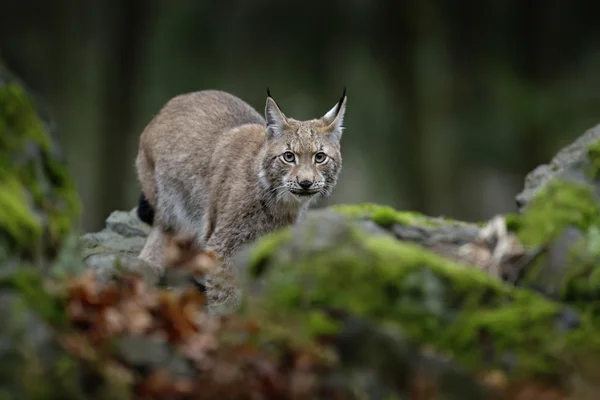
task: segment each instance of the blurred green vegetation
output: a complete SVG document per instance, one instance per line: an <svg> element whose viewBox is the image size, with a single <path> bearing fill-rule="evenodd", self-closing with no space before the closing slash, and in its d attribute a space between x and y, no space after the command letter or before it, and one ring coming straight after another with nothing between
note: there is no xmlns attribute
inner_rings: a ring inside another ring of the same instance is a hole
<svg viewBox="0 0 600 400"><path fill-rule="evenodd" d="M491 0L486 2L438 0L266 1L135 0L77 1L57 0L53 2L33 1L3 2L0 13L0 59L38 94L42 106L53 118L83 203L82 230L97 230L111 210L133 207L139 191L133 166L139 132L170 96L207 87L231 91L262 111L267 85L287 113L301 119L320 116L334 104L346 84L349 99L343 143L344 167L339 184L328 203L372 201L431 214L473 220L516 209L513 196L520 190L524 174L600 120L600 3L593 1L545 1Z"/></svg>

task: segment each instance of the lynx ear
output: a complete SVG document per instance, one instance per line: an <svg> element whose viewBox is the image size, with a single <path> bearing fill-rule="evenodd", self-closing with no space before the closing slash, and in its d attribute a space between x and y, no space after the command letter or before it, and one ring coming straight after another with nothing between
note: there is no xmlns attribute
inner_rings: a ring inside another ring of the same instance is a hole
<svg viewBox="0 0 600 400"><path fill-rule="evenodd" d="M286 116L283 113L271 95L268 87L267 89L267 97L265 109L266 128L267 134L269 138L280 136L283 132L284 128L288 125Z"/></svg>
<svg viewBox="0 0 600 400"><path fill-rule="evenodd" d="M336 105L321 118L324 126L325 126L324 131L326 133L334 136L339 140L341 137L343 129L343 122L347 99L346 92L346 88L344 87L343 93L340 99Z"/></svg>

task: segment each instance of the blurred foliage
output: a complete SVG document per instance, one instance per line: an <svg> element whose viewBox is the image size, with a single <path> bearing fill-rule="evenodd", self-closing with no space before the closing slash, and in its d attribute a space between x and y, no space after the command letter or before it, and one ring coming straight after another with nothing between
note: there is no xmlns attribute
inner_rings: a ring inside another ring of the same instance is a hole
<svg viewBox="0 0 600 400"><path fill-rule="evenodd" d="M378 202L399 208L472 220L515 209L513 195L520 190L524 174L600 119L600 26L597 22L600 3L593 1L490 1L486 2L437 0L327 1L171 1L33 1L4 3L0 15L0 58L46 99L59 127L63 144L84 205L83 229L96 231L110 211L134 206L138 190L133 165L139 132L164 103L175 94L206 88L228 89L262 111L267 84L289 114L305 119L323 114L334 103L345 84L348 88L347 130L343 140L344 168L339 184L330 202Z"/></svg>

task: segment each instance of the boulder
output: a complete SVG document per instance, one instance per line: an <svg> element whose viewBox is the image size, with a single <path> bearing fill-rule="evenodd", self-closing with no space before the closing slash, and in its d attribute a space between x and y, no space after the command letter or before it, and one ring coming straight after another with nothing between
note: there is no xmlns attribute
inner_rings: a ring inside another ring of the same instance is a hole
<svg viewBox="0 0 600 400"><path fill-rule="evenodd" d="M47 124L39 116L29 95L17 80L4 71L0 65L0 263L6 262L9 257L32 261L41 266L52 260L76 221L80 211L80 203L71 178L68 174L64 162L56 145L48 133Z"/></svg>
<svg viewBox="0 0 600 400"><path fill-rule="evenodd" d="M600 358L600 347L592 337L597 325L568 304L553 301L530 290L517 288L477 268L442 257L416 244L398 240L389 234L369 232L347 216L331 217L315 213L294 228L276 233L260 241L248 254L246 269L249 279L245 306L248 312L256 308L274 318L283 321L296 332L319 336L336 330L336 314L350 315L400 332L418 348L426 348L439 355L448 355L462 367L472 371L501 370L510 377L564 380L564 369L576 356L590 361ZM352 346L364 346L357 336ZM383 353L378 362L387 358ZM575 368L574 374L583 373Z"/></svg>
<svg viewBox="0 0 600 400"><path fill-rule="evenodd" d="M507 216L509 224L524 245L531 249L536 249L537 257L524 269L518 285L536 290L552 298L574 304L588 312L595 318L600 314L596 302L600 297L600 286L598 282L600 259L600 190L598 169L600 165L600 124L586 132L571 144L558 152L550 163L537 167L526 177L524 190L516 197L521 209L520 214Z"/></svg>
<svg viewBox="0 0 600 400"><path fill-rule="evenodd" d="M150 230L150 226L138 219L135 208L129 211L115 211L107 218L105 228L98 232L83 235L80 242L84 264L104 279L112 279L115 274L124 271L140 273L149 284L157 284L160 277L158 272L154 268L137 257L143 247L146 238Z"/></svg>
<svg viewBox="0 0 600 400"><path fill-rule="evenodd" d="M516 201L520 211L523 211L544 186L554 179L579 183L591 186L596 200L600 202L600 186L597 181L600 169L600 124L587 131L573 142L559 151L548 164L543 164L537 167L526 176L523 191L516 196Z"/></svg>

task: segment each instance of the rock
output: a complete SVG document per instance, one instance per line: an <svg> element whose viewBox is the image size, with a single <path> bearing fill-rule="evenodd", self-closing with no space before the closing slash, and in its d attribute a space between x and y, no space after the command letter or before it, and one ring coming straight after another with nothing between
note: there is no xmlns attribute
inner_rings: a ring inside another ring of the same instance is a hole
<svg viewBox="0 0 600 400"><path fill-rule="evenodd" d="M22 86L0 68L0 263L6 262L9 256L36 262L41 265L46 261L52 260L73 226L79 214L80 205L72 179L68 176L66 168L55 144L48 133L46 125L39 117L32 101Z"/></svg>
<svg viewBox="0 0 600 400"><path fill-rule="evenodd" d="M145 238L149 234L150 226L139 219L136 213L136 207L128 212L116 211L110 214L106 221L106 228L110 231L118 234L126 238L131 238L140 237ZM132 251L137 251L137 247L136 249Z"/></svg>
<svg viewBox="0 0 600 400"><path fill-rule="evenodd" d="M106 221L106 227L102 230L98 232L85 234L81 239L83 248L83 253L84 259L95 254L121 254L137 256L143 247L146 238L150 230L150 226L140 221L134 209L127 212L121 211L115 211L109 215Z"/></svg>
<svg viewBox="0 0 600 400"><path fill-rule="evenodd" d="M600 263L600 247L596 233L600 228L600 186L597 181L600 164L600 125L587 132L573 143L559 152L548 165L540 166L527 176L525 190L517 196L521 206L521 213L510 217L513 230L525 246L538 249L539 255L524 271L517 284L522 287L532 288L548 296L581 306L587 309L591 308L590 297L600 299L600 286L589 276L595 276L597 267ZM588 299L587 305L583 299Z"/></svg>
<svg viewBox="0 0 600 400"><path fill-rule="evenodd" d="M434 382L440 392L451 398L460 399L474 399L493 398L493 391L483 385L452 361L420 349L418 345L409 341L397 330L383 327L352 316L344 315L336 318L340 324L339 336L335 342L335 347L344 370L351 373L350 380L364 386L362 391L371 393L370 398L386 398L385 394L391 397L400 396L408 398L413 394L414 384L411 377L426 376Z"/></svg>
<svg viewBox="0 0 600 400"><path fill-rule="evenodd" d="M150 229L148 225L139 220L134 209L128 212L116 211L110 214L106 221L106 227L99 232L85 234L81 239L82 254L85 265L96 272L103 279L111 279L121 271L139 272L149 284L157 284L161 275L149 264L137 258L144 244Z"/></svg>
<svg viewBox="0 0 600 400"><path fill-rule="evenodd" d="M324 246L329 246L327 237L332 237L341 233L334 230L341 228L340 221L348 221L358 226L370 235L385 235L398 240L414 243L453 260L486 270L491 266L492 254L499 241L492 240L489 244L484 242L468 247L478 240L484 226L436 217L430 217L414 212L399 212L389 207L373 204L359 204L357 205L338 205L323 209L314 209L308 212L308 220L323 220L316 230ZM107 218L105 228L99 232L86 234L81 239L83 257L86 265L106 277L110 277L114 268L114 263L118 259L122 267L130 271L136 270L142 272L150 282L156 282L159 274L149 265L136 258L143 246L150 227L138 219L135 208L128 211L115 211ZM240 274L244 275L247 256L243 250L238 257L237 267ZM508 260L502 260L499 269L510 269L510 265L520 261L519 256ZM297 250L303 248L306 239L302 236L296 236L295 241ZM212 309L230 310L227 305L211 304ZM293 251L287 255L291 260L295 256Z"/></svg>
<svg viewBox="0 0 600 400"><path fill-rule="evenodd" d="M269 235L246 251L247 262L240 264L248 279L245 288L243 311L251 316L252 310L285 322L285 326L300 337L330 335L337 330L336 320L328 315L346 314L368 321L378 326L388 326L400 332L418 349L428 348L438 355L447 355L462 368L472 372L498 368L510 379L522 376L532 380L552 378L565 380L563 368L566 363L572 365L575 375L585 375L584 364L570 364L571 357L590 362L600 356L600 347L594 338L596 325L570 306L552 301L532 291L513 287L484 272L441 256L415 243L403 242L386 233L372 235L362 228L360 223L350 217L327 217L314 213L297 226ZM357 334L351 338L349 347L368 351L374 344L362 342ZM373 364L386 363L381 356Z"/></svg>
<svg viewBox="0 0 600 400"><path fill-rule="evenodd" d="M589 130L568 146L559 151L549 163L537 167L526 176L525 183L523 191L516 196L516 201L520 211L523 211L541 189L552 179L556 179L581 183L594 187L594 193L597 201L600 201L600 187L596 180L597 170L600 165L598 161L599 152L598 148L600 139L600 125Z"/></svg>
<svg viewBox="0 0 600 400"><path fill-rule="evenodd" d="M160 274L151 266L145 262L134 256L123 254L111 254L106 253L102 254L93 254L86 258L85 262L87 267L95 272L100 279L104 281L113 279L125 272L137 273L143 277L145 282L152 285L157 285L160 280Z"/></svg>
<svg viewBox="0 0 600 400"><path fill-rule="evenodd" d="M167 341L159 337L144 337L129 335L124 335L117 340L117 346L119 353L119 358L128 364L138 369L152 369L165 368L173 377L184 377L188 378L193 377L194 373L192 368L181 355L177 354L171 347Z"/></svg>

